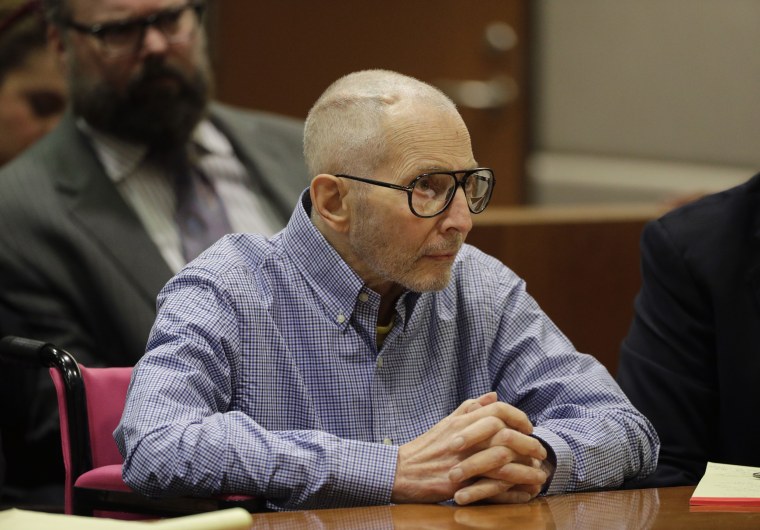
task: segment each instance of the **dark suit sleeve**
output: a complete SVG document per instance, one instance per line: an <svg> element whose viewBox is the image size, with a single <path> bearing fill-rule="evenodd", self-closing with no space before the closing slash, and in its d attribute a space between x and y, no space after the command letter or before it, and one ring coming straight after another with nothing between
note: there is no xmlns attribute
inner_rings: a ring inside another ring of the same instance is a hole
<svg viewBox="0 0 760 530"><path fill-rule="evenodd" d="M52 343L74 354L78 361L89 366L108 364L106 347L94 348L99 334L117 338L112 326L102 324L113 320L110 302L99 295L105 276L94 269L99 257L87 246L71 238L70 222L64 214L53 188L40 166L29 162L31 156L40 152L39 148L25 153L23 159L4 167L0 177L0 312L0 334L21 336ZM63 481L57 402L48 370L42 367L2 366L0 395L7 395L0 421L7 460L7 485L20 486Z"/></svg>
<svg viewBox="0 0 760 530"><path fill-rule="evenodd" d="M24 462L25 471L40 484L62 481L63 473L61 454L57 402L51 379L47 369L41 366L9 366L2 366L3 372L0 376L6 409L0 422L7 440L6 454ZM11 309L6 312L12 316L0 322L0 334L27 337L51 343L75 353L79 361L96 367L99 363L92 353L92 336L81 327L71 307L64 303L63 292L44 288L41 283L36 281L37 269L19 262L11 264L11 256L19 259L19 254L7 252L8 248L0 245L6 251L0 259L0 267L6 272L0 283L0 307L8 305ZM9 483L19 486L26 480L17 465L9 465Z"/></svg>
<svg viewBox="0 0 760 530"><path fill-rule="evenodd" d="M635 406L654 424L661 441L661 449L658 470L639 487L694 484L701 478L717 426L718 403L711 304L689 264L688 251L676 242L660 220L646 225L641 242L642 268L642 287L635 304L635 316L627 338L622 343L618 381Z"/></svg>

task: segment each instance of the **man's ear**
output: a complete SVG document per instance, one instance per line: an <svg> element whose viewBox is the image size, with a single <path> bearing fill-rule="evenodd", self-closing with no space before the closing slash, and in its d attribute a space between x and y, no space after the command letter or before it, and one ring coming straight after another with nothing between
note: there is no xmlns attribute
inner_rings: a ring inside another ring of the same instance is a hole
<svg viewBox="0 0 760 530"><path fill-rule="evenodd" d="M335 232L344 233L348 231L349 222L349 209L347 203L348 188L343 180L333 175L325 174L320 174L311 179L310 194L313 208L325 224Z"/></svg>

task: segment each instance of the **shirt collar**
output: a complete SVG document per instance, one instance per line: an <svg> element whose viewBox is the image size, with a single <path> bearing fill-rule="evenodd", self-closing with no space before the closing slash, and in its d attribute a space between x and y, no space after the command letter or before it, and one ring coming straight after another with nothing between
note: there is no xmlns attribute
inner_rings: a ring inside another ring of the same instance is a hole
<svg viewBox="0 0 760 530"><path fill-rule="evenodd" d="M312 205L308 188L303 193L282 235L283 248L292 258L296 266L306 277L308 282L318 292L327 313L342 329L348 325L360 294L365 293L379 306L380 296L367 287L364 282L358 275L344 260L313 224L310 217ZM402 323L405 327L421 294L416 292L406 291L395 305Z"/></svg>
<svg viewBox="0 0 760 530"><path fill-rule="evenodd" d="M213 124L210 120L204 118L195 129L193 135L193 141L196 146L201 148L204 152L222 156L232 156L234 152L232 145L227 138Z"/></svg>
<svg viewBox="0 0 760 530"><path fill-rule="evenodd" d="M133 172L144 158L148 150L146 145L131 143L99 130L93 127L80 117L76 122L78 128L90 138L99 159L103 165L106 173L113 182L118 184L128 175Z"/></svg>
<svg viewBox="0 0 760 530"><path fill-rule="evenodd" d="M113 182L118 183L135 171L145 158L149 150L148 145L129 142L94 128L82 118L78 118L77 123L78 128L92 140L95 150L109 177ZM201 153L208 153L223 156L233 156L233 148L229 141L208 119L204 119L196 127L193 132L192 139L194 146L199 149Z"/></svg>
<svg viewBox="0 0 760 530"><path fill-rule="evenodd" d="M362 290L369 292L364 286L364 282L351 267L347 264L313 224L310 219L311 203L308 188L303 193L288 223L287 228L282 232L284 250L289 254L298 268L305 276L310 285L314 288L325 305L325 312L341 327L347 326L353 312L358 296Z"/></svg>

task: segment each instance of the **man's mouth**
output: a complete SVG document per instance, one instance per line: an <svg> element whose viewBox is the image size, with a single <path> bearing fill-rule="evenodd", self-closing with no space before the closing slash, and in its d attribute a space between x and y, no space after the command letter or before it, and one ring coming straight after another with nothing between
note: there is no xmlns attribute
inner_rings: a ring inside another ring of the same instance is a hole
<svg viewBox="0 0 760 530"><path fill-rule="evenodd" d="M452 249L439 250L426 254L426 257L433 259L440 260L450 260L455 258L459 250L458 246Z"/></svg>

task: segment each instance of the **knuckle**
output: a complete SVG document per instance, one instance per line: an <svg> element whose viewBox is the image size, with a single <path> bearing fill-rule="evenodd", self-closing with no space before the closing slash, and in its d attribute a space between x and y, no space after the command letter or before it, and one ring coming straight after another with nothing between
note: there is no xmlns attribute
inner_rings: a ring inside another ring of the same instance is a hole
<svg viewBox="0 0 760 530"><path fill-rule="evenodd" d="M496 403L497 408L498 407L499 411L506 414L513 415L516 413L514 412L520 412L520 410L505 402L501 401Z"/></svg>
<svg viewBox="0 0 760 530"><path fill-rule="evenodd" d="M502 466L512 462L513 458L513 452L509 448L502 446L497 446L493 448L494 456L498 464Z"/></svg>
<svg viewBox="0 0 760 530"><path fill-rule="evenodd" d="M499 402L499 413L504 417L508 419L513 422L522 422L520 423L528 422L528 416L521 410L513 406L503 402Z"/></svg>
<svg viewBox="0 0 760 530"><path fill-rule="evenodd" d="M516 432L514 430L504 427L498 434L499 437L502 444L508 444L514 441Z"/></svg>
<svg viewBox="0 0 760 530"><path fill-rule="evenodd" d="M505 427L504 423L498 417L490 416L486 418L485 417L484 421L487 427L492 431L497 432Z"/></svg>

